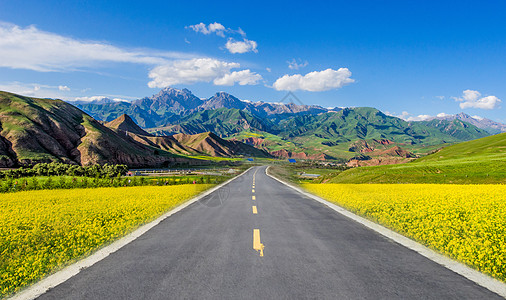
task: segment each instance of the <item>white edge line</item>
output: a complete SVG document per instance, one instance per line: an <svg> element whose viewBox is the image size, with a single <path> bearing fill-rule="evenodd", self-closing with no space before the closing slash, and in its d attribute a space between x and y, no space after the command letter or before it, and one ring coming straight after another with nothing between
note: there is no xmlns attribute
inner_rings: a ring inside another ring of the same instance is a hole
<svg viewBox="0 0 506 300"><path fill-rule="evenodd" d="M170 216L180 211L199 200L243 175L253 167L251 167L239 175L232 178L223 183L212 188L187 201L179 206L167 212L153 221L142 226L127 235L104 247L89 256L78 261L68 266L61 270L42 279L34 284L29 286L7 299L12 300L18 300L33 299L43 294L48 290L55 287L76 275L83 269L90 267L123 247L133 241Z"/></svg>
<svg viewBox="0 0 506 300"><path fill-rule="evenodd" d="M439 264L489 290L505 298L506 298L506 284L498 280L469 267L463 264L438 253L415 241L382 226L357 215L341 207L310 193L279 179L268 173L269 166L266 170L266 175L293 189L302 194L327 206L337 212L365 226L390 239L401 245L406 247Z"/></svg>

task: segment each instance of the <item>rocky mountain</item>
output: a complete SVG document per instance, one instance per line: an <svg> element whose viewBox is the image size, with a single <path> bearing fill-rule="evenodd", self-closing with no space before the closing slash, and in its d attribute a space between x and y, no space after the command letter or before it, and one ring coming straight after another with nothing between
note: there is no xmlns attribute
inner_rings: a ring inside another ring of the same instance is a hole
<svg viewBox="0 0 506 300"><path fill-rule="evenodd" d="M155 95L130 102L86 103L76 102L75 105L95 118L107 122L114 120L123 114L131 116L133 120L143 128L148 128L161 127L173 124L188 115L202 111L218 109L222 108L243 110L258 118L272 117L278 119L282 119L292 115L303 114L315 114L328 111L330 110L317 106L312 106L290 103L273 103L244 101L224 92L220 92L207 99L201 100L186 89L165 88Z"/></svg>
<svg viewBox="0 0 506 300"><path fill-rule="evenodd" d="M122 131L126 133L130 132L135 134L149 136L150 134L137 125L128 115L124 114L112 121L105 123L105 126L109 127L109 128L118 130Z"/></svg>
<svg viewBox="0 0 506 300"><path fill-rule="evenodd" d="M404 159L410 159L409 155L402 151L413 151L442 144L453 143L484 137L491 134L462 118L446 119L437 119L419 122L408 122L398 118L386 115L377 109L364 107L339 109L331 109L292 103L272 103L241 100L224 92L220 92L207 99L199 99L186 89L181 90L166 88L156 95L129 103L109 103L98 105L81 106L84 110L104 121L110 121L126 112L138 124L153 136L171 136L179 133L190 135L212 132L221 138L243 142L279 157L318 159L348 159L358 156L356 152L350 150L357 141L365 141L371 143L375 140L387 140L393 143L387 147L377 148L372 155L377 154L392 157L387 153L392 153ZM388 152L384 152L395 147L401 147Z"/></svg>
<svg viewBox="0 0 506 300"><path fill-rule="evenodd" d="M205 132L194 134L187 134L181 133L168 136L154 136L148 133L141 128L127 115L122 115L117 119L104 124L117 132L117 133L128 136L136 141L145 145L175 154L184 155L206 155L214 157L235 157L239 156L258 157L272 157L267 152L239 141L229 140L225 140L211 132Z"/></svg>
<svg viewBox="0 0 506 300"><path fill-rule="evenodd" d="M481 129L483 129L491 134L495 134L503 132L506 132L506 125L498 122L493 121L489 119L477 117L472 117L464 113L459 113L459 114L441 117L437 117L436 119L443 120L450 120L448 121L459 120L471 124Z"/></svg>
<svg viewBox="0 0 506 300"><path fill-rule="evenodd" d="M199 161L180 156L137 142L129 137L110 129L77 108L61 100L31 98L5 92L0 92L0 167L12 167L37 163L54 161L84 165L109 163L114 164L125 164L131 167L144 167L148 166L157 167L165 166L177 163L199 164Z"/></svg>

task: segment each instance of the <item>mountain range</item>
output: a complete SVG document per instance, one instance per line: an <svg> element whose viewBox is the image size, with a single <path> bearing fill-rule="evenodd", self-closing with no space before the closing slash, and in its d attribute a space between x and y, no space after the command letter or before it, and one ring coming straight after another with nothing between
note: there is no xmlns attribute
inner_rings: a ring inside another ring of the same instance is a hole
<svg viewBox="0 0 506 300"><path fill-rule="evenodd" d="M270 116L281 117L289 115L302 114L316 114L332 110L318 106L289 103L273 103L244 101L224 92L219 92L207 99L201 99L192 94L188 89L165 88L157 94L130 102L85 103L81 102L70 102L97 119L105 121L111 121L124 114L131 116L142 128L150 128L164 126L171 124L181 118L197 112L222 108L241 110L259 118L264 118Z"/></svg>
<svg viewBox="0 0 506 300"><path fill-rule="evenodd" d="M54 161L83 165L100 164L125 164L131 167L157 167L177 165L199 165L208 163L212 156L228 157L233 156L271 157L268 153L237 141L226 141L211 133L201 133L197 135L179 135L168 137L155 137L146 132L127 116L123 115L116 120L106 123L96 120L78 108L61 100L31 98L0 91L0 167L14 167ZM205 156L197 158L191 156Z"/></svg>
<svg viewBox="0 0 506 300"><path fill-rule="evenodd" d="M485 130L491 134L496 134L506 132L506 124L499 123L489 119L478 117L472 117L464 113L458 113L460 114L437 117L435 119L446 120L460 120L468 123Z"/></svg>
<svg viewBox="0 0 506 300"><path fill-rule="evenodd" d="M389 116L376 109L364 107L350 108L324 108L320 106L299 104L291 102L282 103L254 102L239 99L224 92L220 92L207 99L201 99L192 94L188 89L165 88L155 95L131 102L75 104L80 108L99 120L110 121L124 114L128 115L146 131L153 135L196 134L206 132L212 132L225 139L241 141L268 152L275 156L320 159L348 159L363 155L364 151L370 154L381 153L392 147L400 147L404 150L423 153L423 149L427 149L434 146L470 140L487 136L501 130L500 123L492 124L490 120L479 120L463 114L453 117L437 118L427 121L408 122L393 116ZM356 151L356 142L366 140L371 147ZM379 140L388 140L387 144L374 142Z"/></svg>
<svg viewBox="0 0 506 300"><path fill-rule="evenodd" d="M444 145L488 136L490 133L473 125L463 114L452 118L442 118L419 122L408 122L393 116L389 116L374 108L363 107L351 108L324 108L319 106L290 103L273 103L244 101L222 91L207 99L200 99L186 89L165 88L156 95L131 102L100 100L100 102L70 104L60 100L31 98L0 91L0 167L9 167L47 161L60 161L77 164L112 163L122 163L133 167L158 166L178 164L201 164L212 157L271 157L350 161L355 160L358 164L385 164L405 162ZM490 123L478 125L496 130Z"/></svg>

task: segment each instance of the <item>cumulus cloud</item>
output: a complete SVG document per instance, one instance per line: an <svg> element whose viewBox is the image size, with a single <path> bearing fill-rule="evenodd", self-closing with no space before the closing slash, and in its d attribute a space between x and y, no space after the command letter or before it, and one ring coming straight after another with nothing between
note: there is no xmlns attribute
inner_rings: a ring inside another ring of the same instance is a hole
<svg viewBox="0 0 506 300"><path fill-rule="evenodd" d="M484 119L484 118L480 116L475 115L473 116L472 117L472 118L480 121Z"/></svg>
<svg viewBox="0 0 506 300"><path fill-rule="evenodd" d="M224 38L228 36L227 44L225 44L225 48L232 54L252 52L257 53L257 42L250 40L246 39L246 34L240 27L236 30L228 28L219 23L215 22L208 25L203 23L187 26L184 28L188 28L198 33L202 33L208 35L214 33L219 36ZM242 41L238 41L229 36L235 36L239 35L242 37Z"/></svg>
<svg viewBox="0 0 506 300"><path fill-rule="evenodd" d="M70 88L67 86L60 85L59 87L58 85L58 89L61 91L70 91Z"/></svg>
<svg viewBox="0 0 506 300"><path fill-rule="evenodd" d="M240 63L226 62L210 58L197 58L199 59L182 60L174 61L164 65L156 67L150 71L149 76L152 80L147 85L152 88L162 88L178 84L189 84L199 82L212 82L216 85L233 85L236 81L241 85L246 85L255 84L263 78L260 75L250 71L249 69L245 70L231 72L231 69L236 69L240 67Z"/></svg>
<svg viewBox="0 0 506 300"><path fill-rule="evenodd" d="M246 39L243 39L243 41L235 41L234 39L230 38L227 42L225 46L228 51L233 54L239 53L243 53L252 52L256 53L258 52L257 47L257 43L254 41Z"/></svg>
<svg viewBox="0 0 506 300"><path fill-rule="evenodd" d="M227 30L222 24L215 22L206 26L206 24L202 23L197 24L188 26L185 28L189 28L198 33L202 33L206 35L208 35L212 33L214 33L219 36L224 37L225 37L224 31L225 33Z"/></svg>
<svg viewBox="0 0 506 300"><path fill-rule="evenodd" d="M337 71L330 68L323 71L317 71L311 72L303 76L299 74L291 75L285 75L279 78L274 82L273 86L276 90L291 91L301 90L317 92L340 88L355 81L349 77L353 74L346 68L339 68Z"/></svg>
<svg viewBox="0 0 506 300"><path fill-rule="evenodd" d="M254 85L258 83L262 78L262 76L250 71L248 68L247 70L235 71L229 74L225 74L222 78L218 78L214 80L214 85L220 85L231 86L235 84L236 82L240 85Z"/></svg>
<svg viewBox="0 0 506 300"><path fill-rule="evenodd" d="M300 63L298 63L296 59L292 59L291 61L287 61L288 65L289 68L293 70L297 70L304 67L308 65L308 62L306 61L302 62L299 58Z"/></svg>
<svg viewBox="0 0 506 300"><path fill-rule="evenodd" d="M495 96L490 96L482 97L481 93L477 91L467 89L469 90L464 90L462 96L458 98L457 97L453 97L454 100L461 102L459 105L461 109L470 108L474 108L490 110L493 109L498 108L500 103L503 102Z"/></svg>
<svg viewBox="0 0 506 300"><path fill-rule="evenodd" d="M87 67L97 66L104 62L131 63L154 65L166 63L168 59L181 59L191 57L187 55L174 52L165 52L150 50L130 50L117 47L104 42L92 41L83 41L40 30L33 26L23 28L12 24L0 23L0 67L5 67L17 69L25 69L44 72L53 71L67 71Z"/></svg>

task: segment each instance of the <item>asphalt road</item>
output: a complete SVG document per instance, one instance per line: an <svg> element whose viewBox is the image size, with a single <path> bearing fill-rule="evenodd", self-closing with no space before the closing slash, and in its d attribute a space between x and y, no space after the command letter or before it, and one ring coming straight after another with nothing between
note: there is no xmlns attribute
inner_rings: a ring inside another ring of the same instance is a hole
<svg viewBox="0 0 506 300"><path fill-rule="evenodd" d="M39 297L39 299L301 299L503 299L463 277L339 214L323 205L300 194L265 175L265 167L258 167L249 171L226 186L168 218L131 243Z"/></svg>

